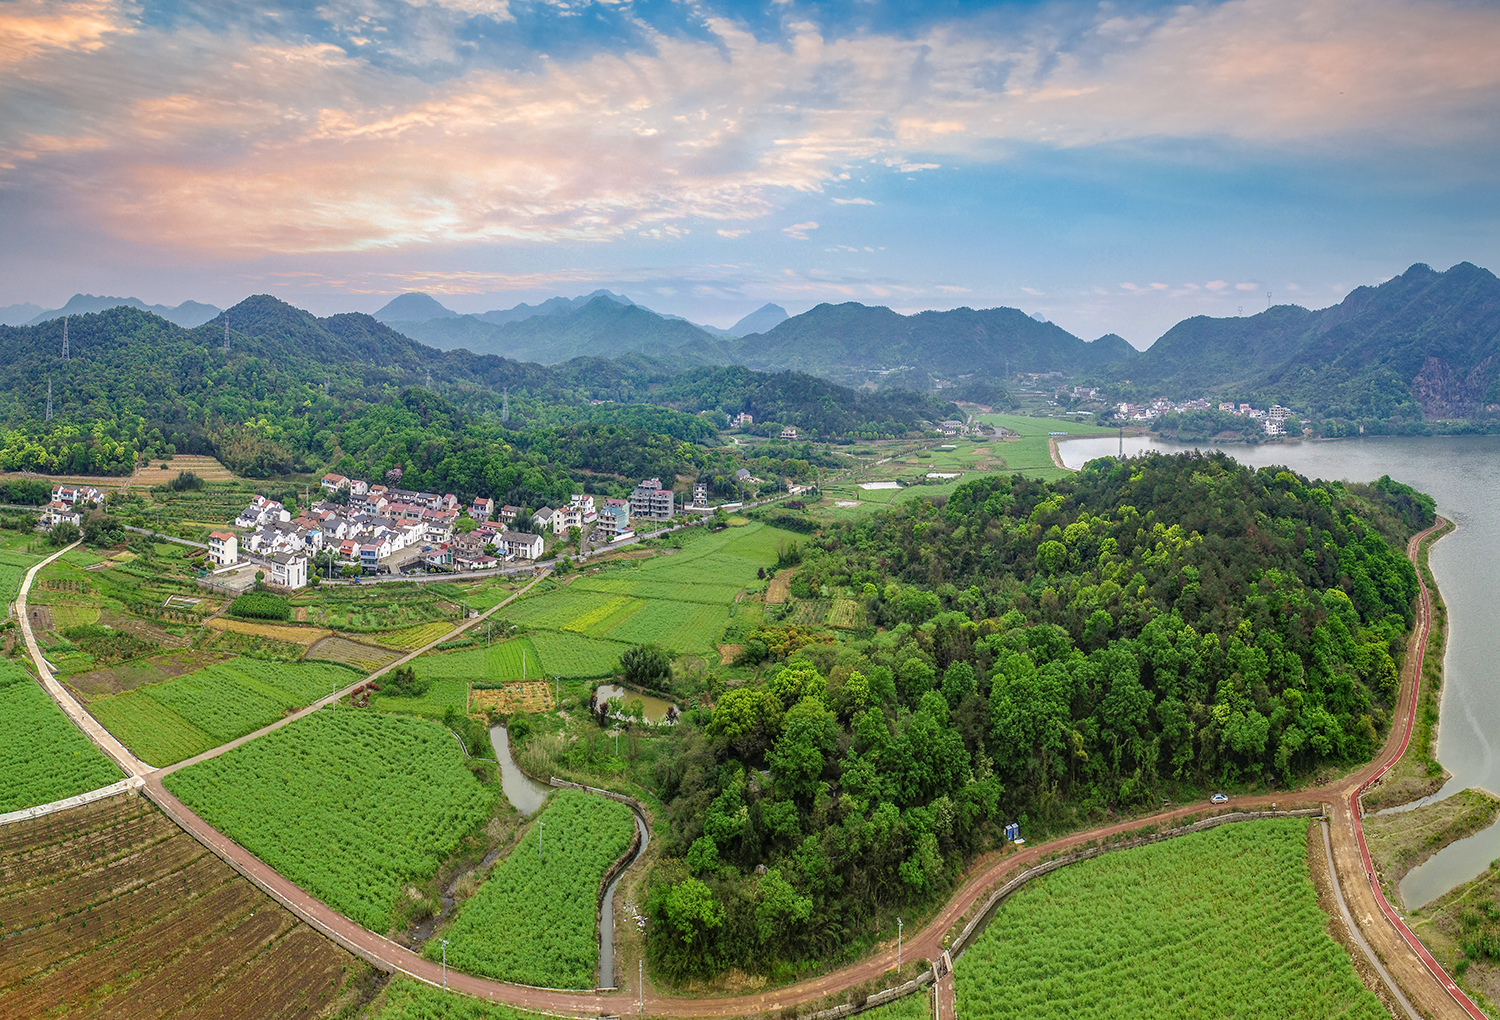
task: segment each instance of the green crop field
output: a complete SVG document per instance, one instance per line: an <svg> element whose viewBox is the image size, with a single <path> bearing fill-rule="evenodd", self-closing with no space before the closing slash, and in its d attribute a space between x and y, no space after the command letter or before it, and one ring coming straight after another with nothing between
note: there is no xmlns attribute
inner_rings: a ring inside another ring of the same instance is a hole
<svg viewBox="0 0 1500 1020"><path fill-rule="evenodd" d="M142 760L157 767L175 763L276 721L291 709L301 707L356 681L360 675L342 666L325 662L288 664L240 658L127 692L98 699L88 704L91 713Z"/></svg>
<svg viewBox="0 0 1500 1020"><path fill-rule="evenodd" d="M164 785L190 808L302 888L372 930L386 932L393 922L395 902L406 883L428 879L464 837L487 819L495 797L466 767L462 750L447 729L429 720L378 713L338 710L317 712L224 754L168 776Z"/></svg>
<svg viewBox="0 0 1500 1020"><path fill-rule="evenodd" d="M692 529L682 534L683 547L662 556L607 566L601 573L581 575L565 586L518 601L504 611L505 619L534 628L530 640L540 656L544 674L571 677L598 677L610 674L620 653L633 644L656 642L673 653L707 652L717 643L730 619L732 604L744 589L758 583L757 570L775 564L779 546L799 540L799 536L757 522L715 533Z"/></svg>
<svg viewBox="0 0 1500 1020"><path fill-rule="evenodd" d="M1024 886L999 907L987 928L955 965L959 1015L973 1020L1069 1018L1134 1018L1150 1016L1265 1018L1388 1017L1378 998L1362 986L1347 952L1326 933L1327 918L1319 908L1307 861L1307 820L1292 819L1239 823L1071 865Z"/></svg>
<svg viewBox="0 0 1500 1020"><path fill-rule="evenodd" d="M0 813L18 810L80 794L123 779L121 772L63 713L27 671L16 663L0 660Z"/></svg>
<svg viewBox="0 0 1500 1020"><path fill-rule="evenodd" d="M560 790L538 820L506 860L496 864L479 890L462 907L447 934L449 966L498 979L548 988L594 988L598 963L597 900L601 881L609 866L628 849L636 827L631 811L622 804L581 790ZM424 955L438 959L439 942L430 939Z"/></svg>
<svg viewBox="0 0 1500 1020"><path fill-rule="evenodd" d="M522 1011L506 1005L468 997L452 991L445 991L409 978L393 977L382 996L367 1015L368 1020L539 1020L541 1015Z"/></svg>
<svg viewBox="0 0 1500 1020"><path fill-rule="evenodd" d="M608 676L614 672L620 655L631 646L622 643L590 638L570 632L538 631L529 636L540 657L545 675L569 678L596 678Z"/></svg>
<svg viewBox="0 0 1500 1020"><path fill-rule="evenodd" d="M543 677L536 650L528 638L518 638L505 641L496 641L490 645L444 652L430 652L413 661L418 675L435 680L454 680L490 683ZM479 636L483 639L482 629Z"/></svg>

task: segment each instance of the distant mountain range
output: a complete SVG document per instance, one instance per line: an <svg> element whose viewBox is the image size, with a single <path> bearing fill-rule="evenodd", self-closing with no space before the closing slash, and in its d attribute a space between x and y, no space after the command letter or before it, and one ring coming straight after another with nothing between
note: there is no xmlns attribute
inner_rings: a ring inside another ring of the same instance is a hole
<svg viewBox="0 0 1500 1020"><path fill-rule="evenodd" d="M1421 263L1377 287L1359 287L1337 305L1314 311L1292 305L1277 306L1252 316L1225 318L1193 317L1177 324L1137 359L1098 372L1100 379L1137 393L1178 397L1213 395L1281 402L1316 419L1416 427L1425 421L1493 419L1500 415L1500 278L1465 261L1441 273Z"/></svg>
<svg viewBox="0 0 1500 1020"><path fill-rule="evenodd" d="M189 300L177 306L149 305L134 297L123 298L82 294L76 294L60 309L42 310L33 305L15 305L0 310L0 325L35 325L61 317L99 312L118 307L127 307L150 312L185 328L192 328L211 320L222 313L216 306ZM13 309L34 309L34 314L27 319L15 321L9 316Z"/></svg>

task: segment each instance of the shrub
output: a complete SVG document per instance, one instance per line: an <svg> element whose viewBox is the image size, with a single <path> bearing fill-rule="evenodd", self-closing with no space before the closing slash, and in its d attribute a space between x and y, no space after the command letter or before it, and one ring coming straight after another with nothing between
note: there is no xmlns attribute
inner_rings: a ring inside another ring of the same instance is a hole
<svg viewBox="0 0 1500 1020"><path fill-rule="evenodd" d="M289 620L291 613L290 601L285 597L263 592L247 592L234 600L230 607L230 615L246 618L283 621Z"/></svg>

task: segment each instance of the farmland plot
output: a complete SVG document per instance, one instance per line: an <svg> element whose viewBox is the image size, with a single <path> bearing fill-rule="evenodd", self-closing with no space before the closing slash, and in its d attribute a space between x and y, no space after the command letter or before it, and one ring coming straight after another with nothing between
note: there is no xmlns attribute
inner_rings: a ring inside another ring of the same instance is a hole
<svg viewBox="0 0 1500 1020"><path fill-rule="evenodd" d="M71 722L24 668L12 662L0 661L0 814L55 801L109 785L123 778L119 769Z"/></svg>
<svg viewBox="0 0 1500 1020"><path fill-rule="evenodd" d="M370 929L383 933L393 925L395 902L406 882L428 879L461 841L488 817L496 795L470 773L459 745L443 726L425 719L358 711L325 711L312 714L234 750L167 776L164 785L191 809L302 888Z"/></svg>
<svg viewBox="0 0 1500 1020"><path fill-rule="evenodd" d="M537 1020L537 1014L522 1011L506 1005L469 997L436 988L408 978L398 976L393 978L380 998L368 1014L369 1020Z"/></svg>
<svg viewBox="0 0 1500 1020"><path fill-rule="evenodd" d="M654 642L675 653L706 651L722 635L729 621L728 605L722 604L700 604L661 600L649 601L626 621L607 632L610 639L635 644Z"/></svg>
<svg viewBox="0 0 1500 1020"><path fill-rule="evenodd" d="M358 680L358 673L331 663L286 664L239 658L122 694L99 699L89 704L90 712L144 761L157 767L174 763L272 723L288 711L310 703Z"/></svg>
<svg viewBox="0 0 1500 1020"><path fill-rule="evenodd" d="M1290 819L1235 824L1070 865L1025 886L1000 905L989 925L956 965L958 1015L979 1020L1007 1017L1136 1018L1144 1016L1325 1017L1387 1017L1379 999L1363 986L1346 951L1326 933L1327 917L1320 911L1307 860L1307 821Z"/></svg>
<svg viewBox="0 0 1500 1020"><path fill-rule="evenodd" d="M538 631L529 636L541 659L545 675L555 675L570 679L600 678L612 675L616 667L620 654L629 649L629 645L613 641L595 639L568 632Z"/></svg>
<svg viewBox="0 0 1500 1020"><path fill-rule="evenodd" d="M163 816L145 798L124 795L0 829L0 929L7 937L0 957L0 1016L167 1016L250 1017L286 1020L323 1016L367 967L285 911Z"/></svg>
<svg viewBox="0 0 1500 1020"><path fill-rule="evenodd" d="M623 804L581 791L561 790L539 819L546 826L533 826L505 860L496 864L479 890L463 905L447 934L450 966L502 980L553 988L593 988L598 964L597 898L604 873L630 846L635 830L634 816ZM425 955L436 960L439 944L436 939L428 942Z"/></svg>

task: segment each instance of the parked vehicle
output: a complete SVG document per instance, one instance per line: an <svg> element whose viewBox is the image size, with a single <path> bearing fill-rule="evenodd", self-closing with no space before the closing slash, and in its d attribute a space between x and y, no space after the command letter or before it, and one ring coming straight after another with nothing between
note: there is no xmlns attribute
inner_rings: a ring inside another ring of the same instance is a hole
<svg viewBox="0 0 1500 1020"><path fill-rule="evenodd" d="M1214 793L1210 799L1212 804L1217 805L1228 804L1229 798L1225 793Z"/></svg>

